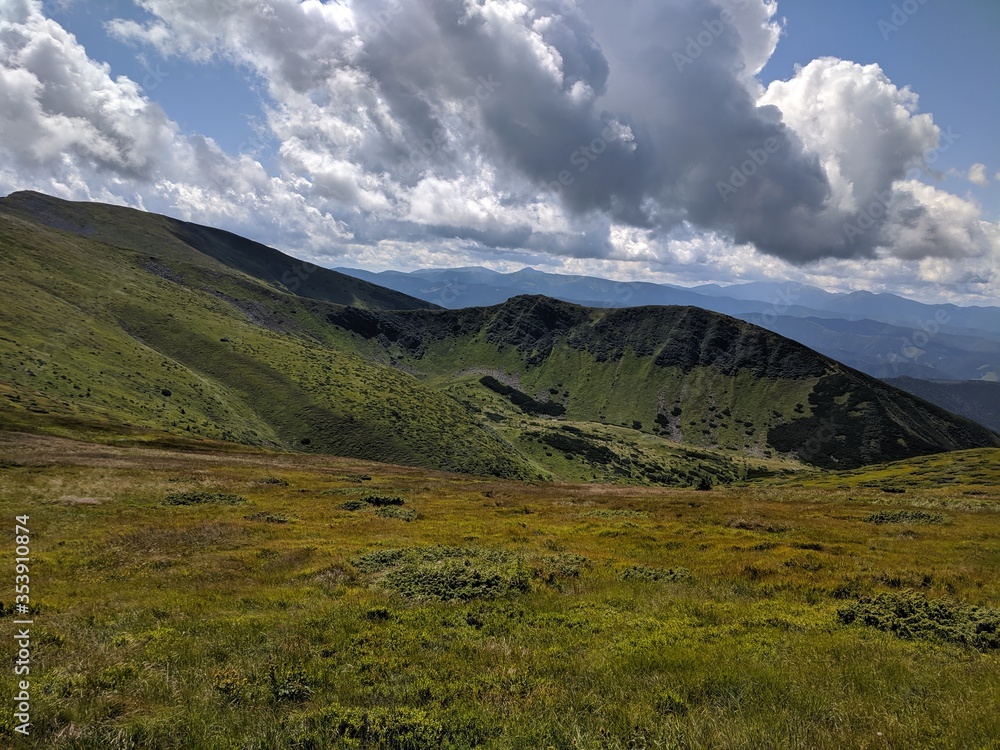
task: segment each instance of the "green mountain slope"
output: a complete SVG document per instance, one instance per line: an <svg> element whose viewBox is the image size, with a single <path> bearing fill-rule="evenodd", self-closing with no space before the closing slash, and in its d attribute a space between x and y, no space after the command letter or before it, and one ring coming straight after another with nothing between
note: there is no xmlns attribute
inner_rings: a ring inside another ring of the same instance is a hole
<svg viewBox="0 0 1000 750"><path fill-rule="evenodd" d="M330 303L296 297L187 250L188 261L174 246L151 243L140 252L46 226L0 208L0 390L0 423L20 427L98 425L148 429L288 449L333 453L388 462L524 478L536 474L497 434L471 416L463 405L401 371L368 361L350 350L324 318L339 307ZM122 231L143 232L143 227L129 226Z"/></svg>
<svg viewBox="0 0 1000 750"><path fill-rule="evenodd" d="M224 273L228 270L237 271L276 288L307 298L364 308L395 309L428 309L436 306L413 297L293 258L267 246L225 231L119 206L101 204L69 202L38 193L25 191L0 199L0 212L108 245L150 254L151 265L163 264L164 273L169 273L169 264L180 262L194 265L205 270Z"/></svg>
<svg viewBox="0 0 1000 750"><path fill-rule="evenodd" d="M796 343L738 320L696 308L666 307L595 310L540 297L518 297L496 307L451 311L378 312L343 309L330 320L381 350L396 363L430 373L439 385L484 409L506 406L509 413L563 416L567 419L627 426L688 444L761 456L791 454L803 462L826 468L849 467L949 450L1000 445L992 432L820 355Z"/></svg>
<svg viewBox="0 0 1000 750"><path fill-rule="evenodd" d="M698 486L730 481L799 464L843 468L948 450L1000 446L1000 437L756 326L696 308L666 307L595 310L538 297L518 297L496 307L453 311L433 310L417 300L318 268L297 275L298 261L234 235L120 207L72 203L21 192L0 202L0 427L71 433L89 430L167 433L504 477Z"/></svg>

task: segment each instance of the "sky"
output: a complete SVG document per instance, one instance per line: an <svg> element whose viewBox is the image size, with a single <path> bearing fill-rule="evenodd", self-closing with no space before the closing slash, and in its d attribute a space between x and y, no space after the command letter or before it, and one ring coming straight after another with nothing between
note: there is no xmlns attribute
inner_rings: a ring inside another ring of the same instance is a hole
<svg viewBox="0 0 1000 750"><path fill-rule="evenodd" d="M1000 304L1000 45L1000 2L985 0L536 0L0 0L0 195L28 188L68 198L124 204L234 231L315 263L377 270L481 266L507 272L522 268L687 285L771 280L808 283L832 291L892 292L931 303Z"/></svg>

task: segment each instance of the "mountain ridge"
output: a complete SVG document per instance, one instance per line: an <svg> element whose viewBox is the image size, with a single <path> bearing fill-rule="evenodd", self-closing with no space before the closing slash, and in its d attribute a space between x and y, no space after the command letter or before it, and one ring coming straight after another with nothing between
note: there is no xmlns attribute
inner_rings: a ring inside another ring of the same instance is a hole
<svg viewBox="0 0 1000 750"><path fill-rule="evenodd" d="M894 295L860 294L856 296L834 294L803 285L759 282L723 287L712 285L689 288L645 282L618 282L594 277L554 274L528 269L506 274L479 268L425 270L408 273L386 271L378 273L342 268L342 272L380 283L451 309L477 304L492 305L521 294L544 294L570 302L595 307L626 307L656 305L691 305L747 320L792 339L876 377L910 376L934 379L1000 380L1000 307L958 307L951 305L926 305ZM884 315L863 304L870 299L890 301Z"/></svg>
<svg viewBox="0 0 1000 750"><path fill-rule="evenodd" d="M307 298L274 280L278 269L293 267L294 260L230 233L204 228L194 231L175 220L129 209L28 197L0 203L0 292L7 300L0 321L0 424L69 431L72 422L162 430L174 434L512 478L692 485L736 480L755 472L804 463L842 468L899 457L1000 444L994 434L899 391L875 383L801 345L745 322L697 308L586 308L539 296L523 296L492 308L447 310L316 270L323 283ZM378 309L379 300L394 302L399 309ZM284 265L267 267L269 257Z"/></svg>

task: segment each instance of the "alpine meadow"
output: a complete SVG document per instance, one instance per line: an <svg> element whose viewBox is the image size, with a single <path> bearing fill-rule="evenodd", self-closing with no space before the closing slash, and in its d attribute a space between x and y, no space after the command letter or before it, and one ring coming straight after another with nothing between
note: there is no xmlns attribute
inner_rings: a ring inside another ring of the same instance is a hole
<svg viewBox="0 0 1000 750"><path fill-rule="evenodd" d="M999 7L988 3L749 0L0 0L0 652L0 748L31 750L1000 750L1000 192Z"/></svg>
<svg viewBox="0 0 1000 750"><path fill-rule="evenodd" d="M448 311L315 267L226 233L126 209L17 194L0 202L3 298L2 502L7 515L30 514L38 597L31 602L34 728L28 746L169 748L885 747L898 746L986 747L997 734L1000 519L1000 438L987 430L750 324L694 308L589 309L541 297L519 297L496 307Z"/></svg>

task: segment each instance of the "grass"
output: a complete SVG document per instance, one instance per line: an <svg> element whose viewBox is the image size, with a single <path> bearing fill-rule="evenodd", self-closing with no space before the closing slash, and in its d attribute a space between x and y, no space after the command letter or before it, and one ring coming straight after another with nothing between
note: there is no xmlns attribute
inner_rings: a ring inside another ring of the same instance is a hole
<svg viewBox="0 0 1000 750"><path fill-rule="evenodd" d="M60 749L397 748L617 748L902 747L989 748L1000 734L1000 653L994 644L1000 589L1000 487L997 451L973 451L838 475L810 474L698 491L680 488L509 482L318 456L241 450L100 444L3 431L0 435L0 506L5 517L30 514L33 552L32 735L17 746ZM872 523L876 513L926 512L929 507L947 523ZM244 497L246 503L164 505L171 495ZM339 511L339 501L404 497L406 502ZM410 523L378 514L386 510L416 512ZM11 737L11 716L0 714L0 732ZM882 492L883 481L906 488L904 493ZM0 681L13 690L9 670Z"/></svg>

